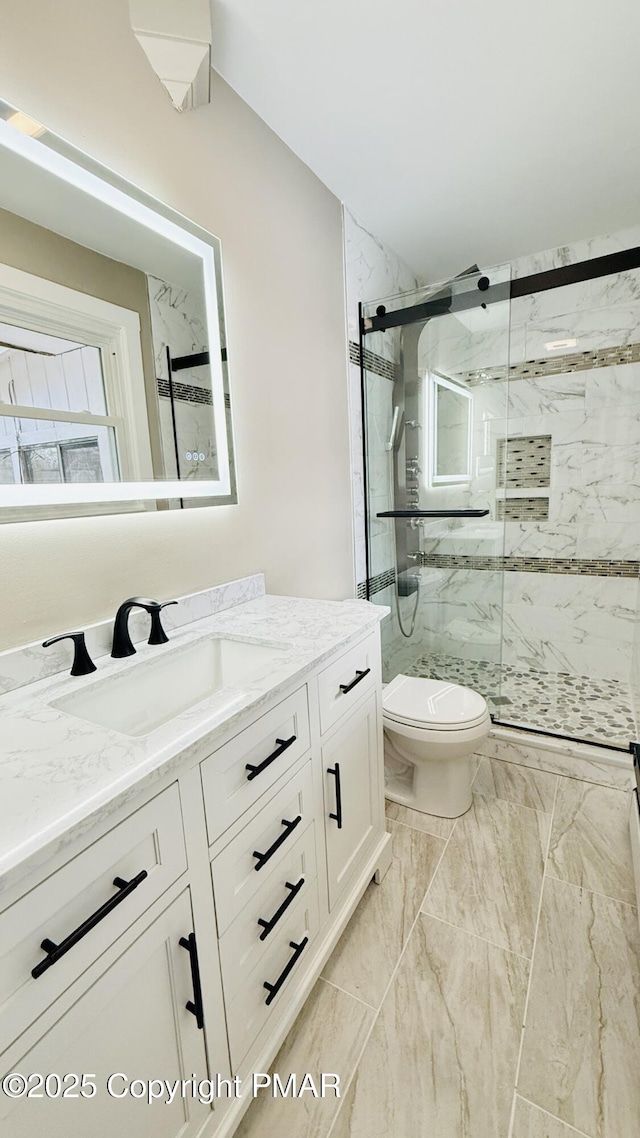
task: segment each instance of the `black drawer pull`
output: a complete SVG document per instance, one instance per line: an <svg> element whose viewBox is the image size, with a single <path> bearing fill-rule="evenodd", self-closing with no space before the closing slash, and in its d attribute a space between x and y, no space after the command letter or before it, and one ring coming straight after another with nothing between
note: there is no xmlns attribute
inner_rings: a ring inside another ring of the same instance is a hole
<svg viewBox="0 0 640 1138"><path fill-rule="evenodd" d="M342 803L341 788L340 765L336 761L335 767L327 769L327 773L335 777L336 806L336 813L329 813L330 818L336 820L338 829L341 829L343 824Z"/></svg>
<svg viewBox="0 0 640 1138"><path fill-rule="evenodd" d="M284 831L272 845L264 854L254 850L252 856L258 859L254 869L258 872L271 858L293 830L297 827L302 820L302 816L298 815L292 822L285 819L281 819L281 825L285 827Z"/></svg>
<svg viewBox="0 0 640 1138"><path fill-rule="evenodd" d="M364 670L356 670L355 678L348 684L339 684L340 690L344 695L345 694L351 691L357 684L369 674L371 669L368 668Z"/></svg>
<svg viewBox="0 0 640 1138"><path fill-rule="evenodd" d="M199 966L195 934L192 932L187 938L181 937L179 941L180 946L186 949L190 955L190 960L194 1000L186 1003L185 1008L194 1015L196 1019L197 1026L201 1031L204 1027L204 1018Z"/></svg>
<svg viewBox="0 0 640 1138"><path fill-rule="evenodd" d="M117 876L112 883L120 890L105 902L90 916L59 944L55 943L48 938L43 939L40 946L47 954L46 958L38 963L31 971L32 978L38 978L61 958L110 913L148 877L147 870L143 870L129 882Z"/></svg>
<svg viewBox="0 0 640 1138"><path fill-rule="evenodd" d="M264 929L260 935L260 940L265 940L279 921L305 883L304 877L301 877L299 881L294 885L289 882L285 882L285 887L290 891L278 909L269 921L259 917L257 923Z"/></svg>
<svg viewBox="0 0 640 1138"><path fill-rule="evenodd" d="M294 967L308 942L308 936L305 936L303 940L298 944L292 941L288 945L295 950L284 969L274 984L264 981L263 986L269 993L265 1000L265 1004L268 1005L273 1001Z"/></svg>
<svg viewBox="0 0 640 1138"><path fill-rule="evenodd" d="M246 764L246 769L249 773L246 780L250 781L258 775L274 761L296 741L297 736L293 735L287 740L276 738L275 742L278 746L273 752L258 765Z"/></svg>

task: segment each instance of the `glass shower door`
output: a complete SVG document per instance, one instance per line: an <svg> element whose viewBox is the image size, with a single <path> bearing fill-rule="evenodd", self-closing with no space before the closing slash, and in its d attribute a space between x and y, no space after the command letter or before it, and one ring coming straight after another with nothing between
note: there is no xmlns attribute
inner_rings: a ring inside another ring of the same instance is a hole
<svg viewBox="0 0 640 1138"><path fill-rule="evenodd" d="M392 612L382 625L384 679L389 680L399 673L449 680L480 690L496 713L500 707L504 530L504 470L499 441L506 437L509 347L509 268L502 266L483 273L475 272L441 285L364 306L363 360L369 599L389 606Z"/></svg>

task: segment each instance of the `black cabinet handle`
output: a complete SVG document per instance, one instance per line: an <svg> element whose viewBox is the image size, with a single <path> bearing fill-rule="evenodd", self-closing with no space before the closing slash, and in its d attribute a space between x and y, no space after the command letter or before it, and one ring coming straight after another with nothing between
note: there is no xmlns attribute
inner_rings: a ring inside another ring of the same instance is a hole
<svg viewBox="0 0 640 1138"><path fill-rule="evenodd" d="M336 761L335 767L327 769L327 773L335 777L336 806L336 813L329 813L330 818L336 820L338 829L342 828L343 822L342 805L341 788L340 765Z"/></svg>
<svg viewBox="0 0 640 1138"><path fill-rule="evenodd" d="M349 692L370 673L370 668L363 670L356 670L355 678L348 684L339 684L340 690L344 695Z"/></svg>
<svg viewBox="0 0 640 1138"><path fill-rule="evenodd" d="M185 1008L194 1015L196 1019L197 1026L201 1031L204 1027L204 1018L199 966L196 942L195 933L191 932L187 938L181 937L179 941L180 946L186 949L190 955L190 960L194 1000L186 1003Z"/></svg>
<svg viewBox="0 0 640 1138"><path fill-rule="evenodd" d="M246 780L250 781L258 775L274 761L296 741L297 736L293 735L288 740L276 739L277 748L266 758L258 765L246 764L246 769L249 773Z"/></svg>
<svg viewBox="0 0 640 1138"><path fill-rule="evenodd" d="M269 993L265 1000L265 1004L269 1005L275 998L297 962L308 942L308 936L305 936L303 940L298 944L292 941L288 945L295 950L284 969L274 984L264 981L263 986Z"/></svg>
<svg viewBox="0 0 640 1138"><path fill-rule="evenodd" d="M61 958L110 913L148 877L147 870L142 870L138 875L129 881L116 877L113 882L120 892L111 897L59 944L55 943L46 937L41 943L41 947L47 954L46 958L38 963L31 971L32 978L38 978Z"/></svg>
<svg viewBox="0 0 640 1138"><path fill-rule="evenodd" d="M257 923L264 929L260 935L260 940L265 940L277 924L305 883L304 877L301 877L298 882L294 885L289 882L285 882L285 887L290 891L278 909L274 914L270 920L259 918Z"/></svg>
<svg viewBox="0 0 640 1138"><path fill-rule="evenodd" d="M254 869L258 872L271 858L293 830L297 827L302 820L302 816L298 815L293 821L282 819L280 824L286 828L279 837L264 854L254 850L252 856L258 859Z"/></svg>

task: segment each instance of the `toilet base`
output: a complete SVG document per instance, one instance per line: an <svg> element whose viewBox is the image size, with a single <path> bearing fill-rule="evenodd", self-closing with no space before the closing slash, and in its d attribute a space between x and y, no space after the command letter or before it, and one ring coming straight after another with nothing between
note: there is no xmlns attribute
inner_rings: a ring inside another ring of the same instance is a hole
<svg viewBox="0 0 640 1138"><path fill-rule="evenodd" d="M433 763L429 769L414 767L413 780L407 781L398 777L391 777L385 786L385 798L422 813L445 818L457 818L468 811L472 803L472 795L471 786L474 766L469 758L441 763Z"/></svg>
<svg viewBox="0 0 640 1138"><path fill-rule="evenodd" d="M457 738L440 736L430 740L426 756L424 739L405 736L385 725L384 736L385 762L385 794L390 800L422 813L445 818L457 818L468 811L472 803L472 783L475 770L474 748L488 734L489 724L477 727L470 738L471 733L456 732Z"/></svg>

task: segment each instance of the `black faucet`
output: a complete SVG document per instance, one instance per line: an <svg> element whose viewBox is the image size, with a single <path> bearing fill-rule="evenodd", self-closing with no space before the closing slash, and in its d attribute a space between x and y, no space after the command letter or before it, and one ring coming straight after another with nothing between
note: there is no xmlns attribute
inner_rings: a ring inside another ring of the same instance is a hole
<svg viewBox="0 0 640 1138"><path fill-rule="evenodd" d="M115 658L122 658L135 654L136 650L131 640L128 627L129 611L135 607L139 607L147 611L151 617L151 628L148 643L154 645L168 642L168 638L161 624L160 615L163 608L179 602L171 601L162 603L152 599L137 597L127 599L122 603L117 611L114 625L113 642L111 656Z"/></svg>
<svg viewBox="0 0 640 1138"><path fill-rule="evenodd" d="M55 643L68 638L73 640L74 646L74 658L70 673L73 676L80 676L89 674L97 670L88 652L85 641L85 632L79 631L55 636L43 642L43 647L47 647Z"/></svg>

